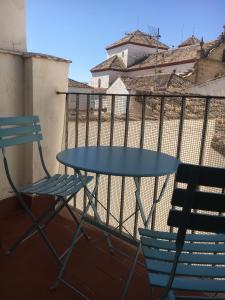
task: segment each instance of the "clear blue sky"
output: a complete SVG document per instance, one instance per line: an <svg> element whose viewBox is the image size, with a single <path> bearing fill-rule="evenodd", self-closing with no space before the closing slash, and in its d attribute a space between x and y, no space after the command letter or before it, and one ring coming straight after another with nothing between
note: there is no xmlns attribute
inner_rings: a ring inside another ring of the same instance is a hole
<svg viewBox="0 0 225 300"><path fill-rule="evenodd" d="M106 59L106 54L105 47L124 36L124 33L139 29L148 33L152 33L152 27L160 27L161 41L171 46L176 45L194 33L199 38L203 37L205 41L215 39L223 30L223 25L225 25L225 0L219 0L118 0L111 1L103 0L27 0L27 39L28 51L45 53L73 60L70 69L70 77L76 80L88 82L91 76L90 69L94 66Z"/></svg>

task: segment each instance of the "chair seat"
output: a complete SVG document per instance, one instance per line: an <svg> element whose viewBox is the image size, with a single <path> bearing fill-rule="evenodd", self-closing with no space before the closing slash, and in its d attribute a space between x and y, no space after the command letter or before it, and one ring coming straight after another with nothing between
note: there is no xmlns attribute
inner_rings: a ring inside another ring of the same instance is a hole
<svg viewBox="0 0 225 300"><path fill-rule="evenodd" d="M183 251L180 255L172 287L174 289L186 290L204 292L225 292L225 234L187 234L186 237ZM176 243L176 233L161 232L144 229L138 229L141 236L141 243L144 255L146 259L146 266L149 272L149 281L152 286L166 287L172 267L175 256Z"/></svg>
<svg viewBox="0 0 225 300"><path fill-rule="evenodd" d="M33 184L26 187L21 188L18 192L24 193L40 195L46 195L62 197L66 198L67 197L74 194L80 190L83 186L78 176L79 175L66 175L56 174L49 178L44 178L37 182L33 183ZM93 178L92 176L87 176L85 179L85 183L86 183L90 182Z"/></svg>

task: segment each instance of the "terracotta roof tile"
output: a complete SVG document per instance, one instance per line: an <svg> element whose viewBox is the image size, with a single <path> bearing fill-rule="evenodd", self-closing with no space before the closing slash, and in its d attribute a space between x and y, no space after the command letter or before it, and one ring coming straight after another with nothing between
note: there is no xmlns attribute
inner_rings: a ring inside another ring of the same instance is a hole
<svg viewBox="0 0 225 300"><path fill-rule="evenodd" d="M120 71L121 70L125 70L126 67L125 66L122 60L122 59L115 55L116 56L113 56L104 61L91 69L91 72L94 72L108 70L116 70Z"/></svg>
<svg viewBox="0 0 225 300"><path fill-rule="evenodd" d="M185 85L187 87L193 84L189 81L177 75L173 73L165 74L160 74L148 76L138 77L132 77L122 76L121 79L128 90L152 92L153 91L168 91L170 90L177 91L184 88Z"/></svg>
<svg viewBox="0 0 225 300"><path fill-rule="evenodd" d="M145 60L138 64L135 64L129 67L127 70L130 71L136 70L144 68L154 68L156 64L159 66L176 64L188 62L195 62L199 57L198 50L199 52L201 48L200 44L195 44L189 46L172 49L160 52L157 54L154 53L149 55ZM208 55L211 50L215 48L219 45L220 41L216 40L215 41L209 42L204 44L203 47L206 57Z"/></svg>
<svg viewBox="0 0 225 300"><path fill-rule="evenodd" d="M191 45L200 44L200 40L193 35L181 43L178 47L180 48L181 47L189 46Z"/></svg>
<svg viewBox="0 0 225 300"><path fill-rule="evenodd" d="M72 79L69 79L68 81L68 85L69 87L82 88L92 89L92 87L85 83L76 81Z"/></svg>
<svg viewBox="0 0 225 300"><path fill-rule="evenodd" d="M135 44L149 47L156 48L158 45L158 48L162 49L166 49L170 48L166 45L158 41L153 37L148 34L145 33L138 30L135 31L130 33L129 33L124 37L118 41L113 43L110 45L106 47L106 50L112 49L121 45L128 44Z"/></svg>

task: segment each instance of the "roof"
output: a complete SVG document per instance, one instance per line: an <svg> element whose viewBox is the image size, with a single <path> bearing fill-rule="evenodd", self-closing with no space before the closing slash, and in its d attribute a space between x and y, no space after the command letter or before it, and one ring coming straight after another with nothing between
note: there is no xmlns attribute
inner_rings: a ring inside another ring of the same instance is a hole
<svg viewBox="0 0 225 300"><path fill-rule="evenodd" d="M126 36L119 40L106 47L106 50L109 50L117 47L123 45L128 44L132 44L154 48L164 49L165 50L169 48L168 46L155 39L155 38L150 35L143 32L139 30L136 30L136 31L126 34Z"/></svg>
<svg viewBox="0 0 225 300"><path fill-rule="evenodd" d="M123 81L123 82L127 90L142 91L148 92L157 91L167 91L172 89L174 91L179 90L182 88L192 85L193 84L189 81L177 75L173 72L172 73L166 74L160 74L148 76L138 77L131 77L123 76L119 78Z"/></svg>
<svg viewBox="0 0 225 300"><path fill-rule="evenodd" d="M149 55L145 60L138 64L135 64L131 66L127 69L127 71L131 71L143 69L155 68L156 64L159 67L164 66L181 64L195 62L199 57L199 52L201 48L200 44L195 44L193 45L187 46L174 49L170 49L165 51L158 52L158 54L154 53ZM220 40L215 40L204 44L202 50L204 51L204 55L205 57L209 55L210 51L216 48L221 42Z"/></svg>
<svg viewBox="0 0 225 300"><path fill-rule="evenodd" d="M156 67L162 67L190 63L195 63L200 57L200 51L202 51L202 57L206 57L210 55L211 51L215 49L222 43L224 43L225 39L224 34L221 34L217 39L206 43L197 43L198 39L193 36L185 41L178 48L168 49L157 53L152 53L136 62L133 65L126 68L121 58L120 58L115 55L104 61L95 67L91 69L91 72L96 72L100 71L113 70L126 72L139 70L146 69L151 69ZM189 43L187 42L195 44L185 45L185 43ZM188 70L188 73L192 72L194 70Z"/></svg>
<svg viewBox="0 0 225 300"><path fill-rule="evenodd" d="M62 62L71 63L72 61L70 60L58 57L46 54L30 52L14 50L9 50L0 48L0 53L2 53L21 56L24 58L32 58L32 57L48 59L49 60L53 60Z"/></svg>
<svg viewBox="0 0 225 300"><path fill-rule="evenodd" d="M191 45L200 44L200 40L196 37L193 35L181 43L178 47L180 48L181 47L189 46Z"/></svg>
<svg viewBox="0 0 225 300"><path fill-rule="evenodd" d="M122 71L126 69L126 68L122 60L122 59L115 55L107 59L101 63L91 69L91 72L96 72L100 71L111 70Z"/></svg>
<svg viewBox="0 0 225 300"><path fill-rule="evenodd" d="M176 64L179 62L185 62L185 63L189 62L193 62L196 60L197 56L197 51L201 49L199 45L193 45L193 46L178 48L160 52L157 54L154 53L149 55L145 60L138 64L135 64L129 67L128 70L133 71L133 70L149 68L153 68L156 66Z"/></svg>
<svg viewBox="0 0 225 300"><path fill-rule="evenodd" d="M72 61L70 60L58 57L46 54L37 53L29 52L24 52L23 55L23 57L28 58L34 57L39 58L44 58L50 60L52 60L64 62L71 63Z"/></svg>
<svg viewBox="0 0 225 300"><path fill-rule="evenodd" d="M85 83L76 81L72 79L69 79L68 82L68 86L70 87L79 88L83 88L92 89L92 87Z"/></svg>

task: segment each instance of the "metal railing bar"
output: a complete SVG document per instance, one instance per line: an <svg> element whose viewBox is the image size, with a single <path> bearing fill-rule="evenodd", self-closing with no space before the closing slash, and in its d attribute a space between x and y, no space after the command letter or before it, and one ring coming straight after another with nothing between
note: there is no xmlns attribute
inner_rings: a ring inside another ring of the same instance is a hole
<svg viewBox="0 0 225 300"><path fill-rule="evenodd" d="M200 148L199 161L199 165L202 165L203 163L205 150L206 134L207 136L208 122L209 117L210 103L211 97L206 97L205 104L205 110L203 122L202 135Z"/></svg>
<svg viewBox="0 0 225 300"><path fill-rule="evenodd" d="M206 95L196 94L184 94L186 93L180 94L170 94L162 93L164 94L156 93L152 93L148 94L146 93L144 94L129 94L130 97L142 96L151 97L158 97L175 98L179 98L182 96L186 97L187 98L196 98L197 100L200 99L205 99L206 97ZM71 94L88 95L92 95L113 96L127 96L124 94L117 94L93 93L86 93L68 92L55 92L58 94ZM224 96L210 95L210 99L211 98L219 100L224 100L225 98Z"/></svg>
<svg viewBox="0 0 225 300"><path fill-rule="evenodd" d="M68 149L68 141L69 137L68 133L69 127L68 129L69 123L69 115L68 111L69 105L69 94L66 95L65 110L65 123L66 121L65 128L65 149ZM69 173L68 172L68 168L69 167L65 166L65 174Z"/></svg>
<svg viewBox="0 0 225 300"><path fill-rule="evenodd" d="M139 147L142 148L143 148L144 144L145 125L146 109L146 98L147 97L143 96L141 97L143 101L141 101L142 105L141 122L140 140L140 144ZM135 214L134 219L134 223L133 234L135 239L137 238L138 220L139 213L138 206L138 201L136 200Z"/></svg>
<svg viewBox="0 0 225 300"><path fill-rule="evenodd" d="M112 146L113 146L114 129L114 125L115 107L115 96L114 94L111 98L111 116L110 133L110 138L109 145ZM109 224L110 209L111 195L111 176L108 176L108 180L107 195L107 205L106 222L107 227Z"/></svg>
<svg viewBox="0 0 225 300"><path fill-rule="evenodd" d="M98 113L97 130L97 143L96 141L97 146L100 146L101 138L101 126L102 110L102 97L100 94L99 98ZM97 202L98 194L98 187L96 191L96 195L95 204L97 210L98 200Z"/></svg>
<svg viewBox="0 0 225 300"><path fill-rule="evenodd" d="M160 102L160 109L159 126L158 137L157 152L160 152L162 147L163 128L164 123L164 119L165 101L165 97L161 97ZM158 189L159 178L157 176L155 179L154 186L153 201L154 203L157 199ZM155 226L156 214L157 208L156 206L152 214L151 226L151 230L152 228L154 231Z"/></svg>
<svg viewBox="0 0 225 300"><path fill-rule="evenodd" d="M78 95L76 95L76 99L75 114L75 147L78 147L79 139L79 108L80 96ZM76 193L73 199L74 199L73 207L76 208L76 205L77 195ZM75 171L74 173L76 173Z"/></svg>
<svg viewBox="0 0 225 300"><path fill-rule="evenodd" d="M87 105L86 112L86 129L85 142L85 146L88 146L89 144L89 127L90 123L89 125L90 117L90 95L87 95L86 104ZM84 209L86 208L87 204L87 197L85 192L83 198L84 205ZM85 176L87 176L87 172L84 172Z"/></svg>
<svg viewBox="0 0 225 300"><path fill-rule="evenodd" d="M101 126L102 110L102 97L100 94L99 98L99 102L98 113L98 122L97 137L97 146L100 146L101 134Z"/></svg>
<svg viewBox="0 0 225 300"><path fill-rule="evenodd" d="M186 98L184 97L182 97L181 102L180 116L179 129L178 133L177 148L176 155L177 159L180 159L182 147L182 142L183 132L185 116L186 102ZM174 179L174 188L178 187L177 186L177 184ZM170 232L173 232L173 228L174 229L171 225L170 230ZM174 206L171 207L174 208Z"/></svg>
<svg viewBox="0 0 225 300"><path fill-rule="evenodd" d="M124 147L127 147L128 138L129 122L129 117L130 99L130 95L128 96L126 96L126 110L125 125L124 142ZM123 175L122 179L121 190L121 195L120 210L120 214L119 223L123 223L124 204L125 188L125 178ZM119 230L121 232L122 232L122 228L120 225Z"/></svg>

